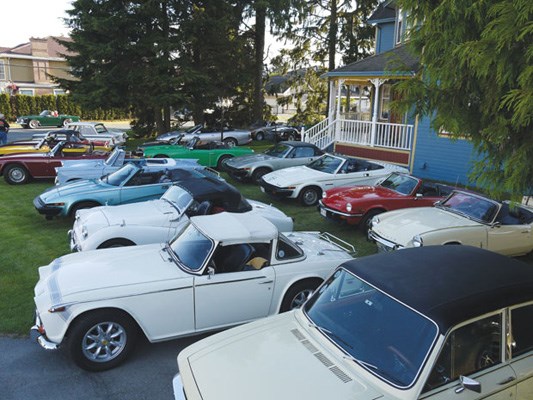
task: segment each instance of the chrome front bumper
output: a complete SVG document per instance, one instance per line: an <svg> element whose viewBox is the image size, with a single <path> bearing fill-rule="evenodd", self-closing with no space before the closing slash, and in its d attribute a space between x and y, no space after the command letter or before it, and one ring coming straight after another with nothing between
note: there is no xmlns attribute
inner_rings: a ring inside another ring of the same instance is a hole
<svg viewBox="0 0 533 400"><path fill-rule="evenodd" d="M76 243L76 237L75 233L72 229L67 232L71 251L73 252L77 252L80 250L80 246Z"/></svg>
<svg viewBox="0 0 533 400"><path fill-rule="evenodd" d="M183 385L179 373L174 376L174 377L172 382L174 395L175 400L186 400L185 391L184 393Z"/></svg>
<svg viewBox="0 0 533 400"><path fill-rule="evenodd" d="M57 350L59 347L59 345L48 340L45 335L41 333L42 327L42 323L40 319L39 315L36 311L35 316L35 324L31 327L30 332L30 338L38 343L43 349L48 350Z"/></svg>
<svg viewBox="0 0 533 400"><path fill-rule="evenodd" d="M368 235L368 239L376 243L379 252L388 252L396 250L403 248L402 246L398 244L385 239L381 237L374 232L370 229L369 228Z"/></svg>

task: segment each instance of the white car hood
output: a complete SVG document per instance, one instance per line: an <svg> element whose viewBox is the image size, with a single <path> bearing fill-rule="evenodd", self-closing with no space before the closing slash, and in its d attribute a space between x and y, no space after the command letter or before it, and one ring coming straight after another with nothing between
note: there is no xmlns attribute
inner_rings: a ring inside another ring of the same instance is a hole
<svg viewBox="0 0 533 400"><path fill-rule="evenodd" d="M190 277L187 273L183 272L173 261L169 261L169 257L161 244L127 247L98 250L69 254L54 260L51 264L39 268L40 279L35 288L35 296L48 295L52 304L67 303L73 301L97 299L108 296L118 297L139 293L150 290L150 284L156 284L162 282L176 285L175 280L181 278Z"/></svg>
<svg viewBox="0 0 533 400"><path fill-rule="evenodd" d="M293 311L224 332L206 340L197 343L184 351L188 355L187 360L203 400L219 400L252 399L257 400L290 399L322 400L333 398L340 400L372 400L380 398L384 395L360 380L342 358L335 358L323 350L298 321Z"/></svg>
<svg viewBox="0 0 533 400"><path fill-rule="evenodd" d="M94 218L101 220L97 215L98 212L105 218L110 226L117 225L128 225L155 226L159 227L168 225L170 219L176 218L178 214L177 210L165 200L155 200L116 206L102 206L82 214L81 218L89 224L94 223Z"/></svg>
<svg viewBox="0 0 533 400"><path fill-rule="evenodd" d="M263 180L267 183L279 187L284 187L296 185L307 182L319 181L327 177L330 179L335 175L314 170L305 166L298 166L286 168L272 172L263 176Z"/></svg>
<svg viewBox="0 0 533 400"><path fill-rule="evenodd" d="M457 227L462 226L473 226L480 225L479 223L454 213L450 212L434 207L421 207L417 208L399 210L387 213L380 218L381 222L372 228L374 232L383 238L406 247L415 235L437 230Z"/></svg>
<svg viewBox="0 0 533 400"><path fill-rule="evenodd" d="M247 155L236 157L231 158L226 161L226 165L236 168L241 168L251 166L259 162L268 160L277 159L279 158L264 154L253 154L251 155Z"/></svg>

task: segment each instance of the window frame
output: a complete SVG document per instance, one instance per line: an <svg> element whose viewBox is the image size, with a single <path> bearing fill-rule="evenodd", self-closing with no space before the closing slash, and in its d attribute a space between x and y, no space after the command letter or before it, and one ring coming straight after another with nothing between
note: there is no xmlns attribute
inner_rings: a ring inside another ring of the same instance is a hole
<svg viewBox="0 0 533 400"><path fill-rule="evenodd" d="M6 65L4 60L0 60L0 81L7 81L6 74Z"/></svg>

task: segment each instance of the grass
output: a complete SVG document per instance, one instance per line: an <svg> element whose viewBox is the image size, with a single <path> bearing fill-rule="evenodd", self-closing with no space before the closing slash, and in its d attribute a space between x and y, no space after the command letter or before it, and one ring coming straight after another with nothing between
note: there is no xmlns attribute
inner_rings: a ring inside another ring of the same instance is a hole
<svg viewBox="0 0 533 400"><path fill-rule="evenodd" d="M38 268L69 252L67 233L73 223L67 219L56 219L48 221L34 209L32 200L53 184L51 180L35 181L25 185L11 186L0 179L0 230L1 234L0 263L0 334L26 335L31 327L34 309L33 296L33 289L38 279ZM325 220L319 215L315 207L302 207L295 201L277 201L262 193L256 185L237 183L226 175L222 174L228 181L239 189L246 197L276 206L295 219L295 230L326 231L333 234L354 245L360 255L375 253L375 246L367 241L361 233L352 227L339 225ZM272 145L268 142L256 142L252 146L257 153ZM133 140L127 146L133 150L142 141Z"/></svg>

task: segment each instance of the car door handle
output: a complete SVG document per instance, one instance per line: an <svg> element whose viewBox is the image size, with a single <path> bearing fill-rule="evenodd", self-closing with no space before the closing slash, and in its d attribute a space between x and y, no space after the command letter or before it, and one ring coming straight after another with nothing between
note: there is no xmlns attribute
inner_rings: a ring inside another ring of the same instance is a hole
<svg viewBox="0 0 533 400"><path fill-rule="evenodd" d="M509 377L505 379L500 382L499 381L499 385L504 385L514 381L516 378L512 376Z"/></svg>
<svg viewBox="0 0 533 400"><path fill-rule="evenodd" d="M259 284L268 284L273 283L273 280L271 280L267 281L259 282Z"/></svg>

